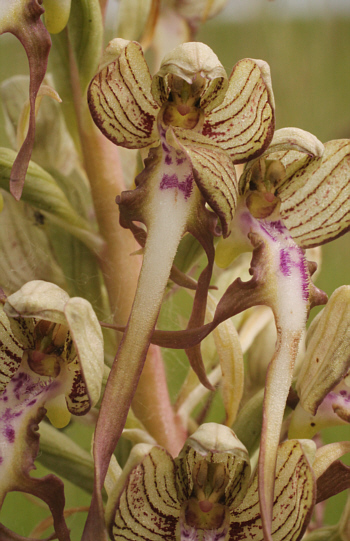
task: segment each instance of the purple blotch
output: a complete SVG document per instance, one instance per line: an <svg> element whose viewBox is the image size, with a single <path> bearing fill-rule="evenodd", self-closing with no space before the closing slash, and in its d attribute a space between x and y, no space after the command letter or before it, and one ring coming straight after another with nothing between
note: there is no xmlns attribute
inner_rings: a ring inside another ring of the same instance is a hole
<svg viewBox="0 0 350 541"><path fill-rule="evenodd" d="M164 152L169 152L169 148L163 141L162 143L162 148Z"/></svg>
<svg viewBox="0 0 350 541"><path fill-rule="evenodd" d="M184 157L178 157L177 156L176 161L177 166L179 166L184 163L185 159Z"/></svg>
<svg viewBox="0 0 350 541"><path fill-rule="evenodd" d="M165 158L165 162L167 165L171 165L172 163L172 159L170 155L171 154L166 154Z"/></svg>
<svg viewBox="0 0 350 541"><path fill-rule="evenodd" d="M301 277L302 282L303 300L307 302L309 298L309 279L306 262L303 257L302 252L303 251L299 250L301 257L299 264L299 269Z"/></svg>
<svg viewBox="0 0 350 541"><path fill-rule="evenodd" d="M282 249L280 252L280 269L283 275L286 276L290 276L291 274L291 268L292 264L291 260L290 255L287 249Z"/></svg>
<svg viewBox="0 0 350 541"><path fill-rule="evenodd" d="M344 396L348 395L347 394L346 390L341 390L340 393L340 395Z"/></svg>
<svg viewBox="0 0 350 541"><path fill-rule="evenodd" d="M8 426L7 426L4 431L4 435L9 442L9 443L13 443L15 440L15 431L12 427Z"/></svg>
<svg viewBox="0 0 350 541"><path fill-rule="evenodd" d="M169 174L164 174L161 181L160 185L160 189L164 189L177 188L184 194L185 200L189 198L192 192L192 174L188 175L184 181L180 182L176 174L168 175Z"/></svg>

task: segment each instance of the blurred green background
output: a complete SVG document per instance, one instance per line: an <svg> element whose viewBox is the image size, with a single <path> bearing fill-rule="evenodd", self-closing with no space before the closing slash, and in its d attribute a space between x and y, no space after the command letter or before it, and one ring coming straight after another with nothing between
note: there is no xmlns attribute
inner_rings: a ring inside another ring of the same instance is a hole
<svg viewBox="0 0 350 541"><path fill-rule="evenodd" d="M271 16L272 6L261 8L254 19L237 22L224 15L204 24L197 38L211 46L229 73L236 62L243 57L262 58L270 64L276 103L277 127L296 126L312 132L322 141L350 137L350 18L334 15L331 11L322 17L309 18L279 19ZM329 294L336 288L345 283L349 283L350 249L350 235L346 236L324 247L322 269L316 284ZM21 535L27 535L38 522L48 516L48 510L33 505L24 495L13 493L7 497L1 513L1 521ZM0 80L20 73L28 73L25 53L13 36L6 35L0 38ZM67 507L88 505L89 499L87 494L67 482ZM343 493L332 500L328 505L326 517L329 524L337 521L345 498ZM68 519L69 526L72 530L72 541L79 541L86 514L78 514ZM350 426L339 429L327 430L324 435L327 442L339 439L350 439ZM90 444L90 430L84 426L78 436L79 443L89 450ZM0 146L9 146L5 133L2 110L0 116ZM41 476L47 471L40 465L35 475ZM77 440L77 435L69 428L65 431Z"/></svg>

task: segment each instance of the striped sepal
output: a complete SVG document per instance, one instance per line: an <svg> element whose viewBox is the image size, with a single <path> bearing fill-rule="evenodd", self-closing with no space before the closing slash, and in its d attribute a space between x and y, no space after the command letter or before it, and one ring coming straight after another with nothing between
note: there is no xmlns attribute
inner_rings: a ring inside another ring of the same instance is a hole
<svg viewBox="0 0 350 541"><path fill-rule="evenodd" d="M220 218L224 237L228 236L230 232L229 227L235 211L237 202L238 190L235 169L227 153L222 150L215 142L210 140L195 132L178 128L173 128L174 132L183 145L191 160L194 172L194 177L197 185L206 201Z"/></svg>
<svg viewBox="0 0 350 541"><path fill-rule="evenodd" d="M325 143L325 151L322 158L304 158L305 162L288 180L279 190L279 195L282 201L281 208L281 216L294 239L302 248L309 248L323 244L344 234L350 227L350 140L336 140ZM284 159L288 162L287 177L290 173L290 168L299 160L295 153L291 156L286 155Z"/></svg>
<svg viewBox="0 0 350 541"><path fill-rule="evenodd" d="M180 513L180 505L177 498L175 483L174 461L164 449L154 447L148 455L131 471L120 497L114 521L111 528L112 536L115 541L172 541L176 540L175 532Z"/></svg>
<svg viewBox="0 0 350 541"><path fill-rule="evenodd" d="M315 478L300 442L296 440L288 440L279 447L276 474L275 494L273 510L272 535L274 541L298 541L302 537L315 502L316 488ZM230 541L238 539L249 539L253 541L263 541L264 537L260 516L257 475L256 474L243 502L239 507L232 511L231 518Z"/></svg>
<svg viewBox="0 0 350 541"><path fill-rule="evenodd" d="M101 70L93 79L88 90L88 102L93 119L105 136L116 144L128 148L143 148L154 143L159 139L155 122L159 107L154 100L150 91L151 87L151 77L140 45L135 42L129 42L116 59Z"/></svg>
<svg viewBox="0 0 350 541"><path fill-rule="evenodd" d="M259 155L266 149L272 139L274 128L274 114L272 90L270 85L268 64L249 59L245 59L238 62L234 68L230 78L227 93L221 105L212 111L206 118L203 129L203 134L212 139L222 148L227 151L235 163L242 163Z"/></svg>
<svg viewBox="0 0 350 541"><path fill-rule="evenodd" d="M225 472L225 476L227 480L224 497L226 507L236 507L242 500L246 492L249 481L250 473L250 466L248 454L246 449L231 429L225 426L214 423L204 423L197 430L187 441L178 458L175 459L176 467L177 485L179 501L183 503L191 497L192 492L196 478L195 472L197 468L204 459L210 464L222 465Z"/></svg>
<svg viewBox="0 0 350 541"><path fill-rule="evenodd" d="M0 307L0 392L3 392L7 385L14 375L20 366L24 350L31 346L28 340L33 330L33 326L31 321L27 321L22 318L10 321L3 310L2 304Z"/></svg>

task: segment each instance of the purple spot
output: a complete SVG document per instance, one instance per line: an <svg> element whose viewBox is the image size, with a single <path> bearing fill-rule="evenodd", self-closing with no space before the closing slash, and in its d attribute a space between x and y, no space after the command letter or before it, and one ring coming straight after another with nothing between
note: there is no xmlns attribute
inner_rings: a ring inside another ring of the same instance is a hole
<svg viewBox="0 0 350 541"><path fill-rule="evenodd" d="M281 221L276 221L274 222L270 222L271 227L277 231L278 233L283 234L286 232L286 228L285 227L282 223Z"/></svg>
<svg viewBox="0 0 350 541"><path fill-rule="evenodd" d="M346 390L341 390L340 393L340 395L344 396L348 395L347 394Z"/></svg>
<svg viewBox="0 0 350 541"><path fill-rule="evenodd" d="M302 286L303 296L304 301L308 301L309 297L309 279L308 272L306 266L306 261L305 261L301 250L297 250L299 251L299 255L301 255L301 258L299 262L299 270L302 282Z"/></svg>
<svg viewBox="0 0 350 541"><path fill-rule="evenodd" d="M15 440L15 430L11 427L9 426L5 428L4 435L9 442L9 443L13 443Z"/></svg>
<svg viewBox="0 0 350 541"><path fill-rule="evenodd" d="M5 394L2 398L3 401L6 402L8 401L8 396L6 395Z"/></svg>
<svg viewBox="0 0 350 541"><path fill-rule="evenodd" d="M291 269L292 263L290 257L290 255L287 249L282 249L280 252L280 269L284 276L290 276L291 274Z"/></svg>
<svg viewBox="0 0 350 541"><path fill-rule="evenodd" d="M192 192L192 174L188 175L184 181L180 182L175 172L173 175L164 174L161 181L160 185L160 189L164 189L177 188L184 194L185 200L189 198Z"/></svg>
<svg viewBox="0 0 350 541"><path fill-rule="evenodd" d="M30 401L27 405L27 406L31 406L35 404L36 403L36 399L34 399Z"/></svg>
<svg viewBox="0 0 350 541"><path fill-rule="evenodd" d="M172 159L170 155L171 154L166 154L165 158L165 162L167 165L171 165L172 163Z"/></svg>
<svg viewBox="0 0 350 541"><path fill-rule="evenodd" d="M176 157L176 162L177 166L179 166L184 163L185 159L184 157Z"/></svg>
<svg viewBox="0 0 350 541"><path fill-rule="evenodd" d="M169 152L169 148L163 141L162 143L162 148L164 152Z"/></svg>

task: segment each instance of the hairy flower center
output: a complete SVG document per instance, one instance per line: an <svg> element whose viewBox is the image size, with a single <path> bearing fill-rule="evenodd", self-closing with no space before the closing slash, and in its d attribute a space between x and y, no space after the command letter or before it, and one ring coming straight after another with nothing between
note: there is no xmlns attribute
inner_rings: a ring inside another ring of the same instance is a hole
<svg viewBox="0 0 350 541"><path fill-rule="evenodd" d="M267 160L261 159L251 168L249 186L250 191L246 201L247 206L250 212L255 218L262 219L269 217L280 202L279 198L276 194L278 185L285 175L285 169L282 163L278 160Z"/></svg>
<svg viewBox="0 0 350 541"><path fill-rule="evenodd" d="M184 507L184 514L186 523L190 526L200 529L211 530L221 528L229 511L225 505L225 491L228 481L228 477L224 465L209 463L204 459L194 467L193 474L193 480L194 484L192 496L186 503Z"/></svg>
<svg viewBox="0 0 350 541"><path fill-rule="evenodd" d="M34 372L42 376L57 377L60 372L60 365L62 361L61 356L63 351L68 329L66 326L47 321L41 320L36 326L34 330L34 335L35 349L26 351L28 364L33 371Z"/></svg>
<svg viewBox="0 0 350 541"><path fill-rule="evenodd" d="M190 84L177 76L172 75L169 77L170 91L168 99L164 107L163 116L163 120L165 124L189 129L194 129L198 124L203 114L200 105L200 94L204 83L204 79L198 75L194 82Z"/></svg>

